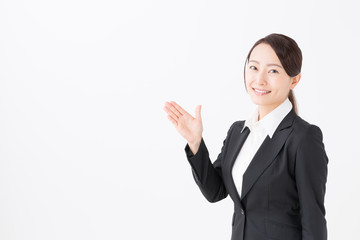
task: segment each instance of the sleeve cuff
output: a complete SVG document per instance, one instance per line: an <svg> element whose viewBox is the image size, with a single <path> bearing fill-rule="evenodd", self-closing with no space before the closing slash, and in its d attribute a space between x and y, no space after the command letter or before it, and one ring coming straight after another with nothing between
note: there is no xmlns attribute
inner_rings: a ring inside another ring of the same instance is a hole
<svg viewBox="0 0 360 240"><path fill-rule="evenodd" d="M188 143L186 145L184 149L187 157L189 159L199 157L197 156L201 154L199 153L202 149L204 145L204 141L202 137L201 140L199 148L196 154L194 155L189 146Z"/></svg>

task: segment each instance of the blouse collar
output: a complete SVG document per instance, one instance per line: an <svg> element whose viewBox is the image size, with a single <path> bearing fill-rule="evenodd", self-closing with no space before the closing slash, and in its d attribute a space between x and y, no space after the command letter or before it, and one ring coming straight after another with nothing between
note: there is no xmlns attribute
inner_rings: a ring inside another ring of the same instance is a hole
<svg viewBox="0 0 360 240"><path fill-rule="evenodd" d="M264 132L267 136L268 134L271 139L276 129L280 123L284 118L291 110L292 108L292 104L287 97L281 104L269 113L263 117L259 122L258 119L258 106L257 106L249 117L250 118L246 119L245 123L241 131L242 132L247 126L252 132L260 127Z"/></svg>

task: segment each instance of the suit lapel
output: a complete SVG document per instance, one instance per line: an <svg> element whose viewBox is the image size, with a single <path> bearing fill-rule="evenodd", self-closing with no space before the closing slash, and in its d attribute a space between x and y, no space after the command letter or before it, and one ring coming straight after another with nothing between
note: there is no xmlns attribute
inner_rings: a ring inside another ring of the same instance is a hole
<svg viewBox="0 0 360 240"><path fill-rule="evenodd" d="M237 130L233 133L234 137L232 138L234 142L231 142L230 146L228 150L229 158L229 165L228 170L229 168L229 174L226 174L226 176L229 176L231 181L230 188L231 188L229 192L234 193L234 197L238 203L242 203L240 201L240 197L236 188L232 174L232 170L235 160L237 157L242 147L250 132L249 128L247 126L242 133L241 130L242 128L235 129Z"/></svg>
<svg viewBox="0 0 360 240"><path fill-rule="evenodd" d="M245 172L243 176L243 183L242 187L241 200L244 198L256 181L270 164L271 164L279 152L293 128L289 128L291 127L296 114L293 108L285 117L279 125L271 139L268 135L254 156L250 164ZM237 155L231 160L235 161ZM231 163L231 168L232 170L233 163ZM242 141L241 146L244 145Z"/></svg>

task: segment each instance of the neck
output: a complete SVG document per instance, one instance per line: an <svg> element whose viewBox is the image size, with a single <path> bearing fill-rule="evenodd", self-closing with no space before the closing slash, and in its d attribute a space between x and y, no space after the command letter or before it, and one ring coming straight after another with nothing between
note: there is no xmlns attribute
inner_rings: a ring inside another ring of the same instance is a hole
<svg viewBox="0 0 360 240"><path fill-rule="evenodd" d="M276 103L278 104L270 105L258 105L258 120L260 120L265 117L265 116L271 112L282 103Z"/></svg>

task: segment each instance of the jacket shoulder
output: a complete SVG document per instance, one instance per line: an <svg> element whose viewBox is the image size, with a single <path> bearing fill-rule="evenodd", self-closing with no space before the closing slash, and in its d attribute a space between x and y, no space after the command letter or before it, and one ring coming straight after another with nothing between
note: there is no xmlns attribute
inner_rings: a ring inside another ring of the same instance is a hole
<svg viewBox="0 0 360 240"><path fill-rule="evenodd" d="M298 139L305 140L310 137L315 135L320 136L321 141L322 139L322 132L320 128L320 127L315 124L310 123L299 116L297 115L294 120L293 124L294 132L293 130L295 137L296 135Z"/></svg>

